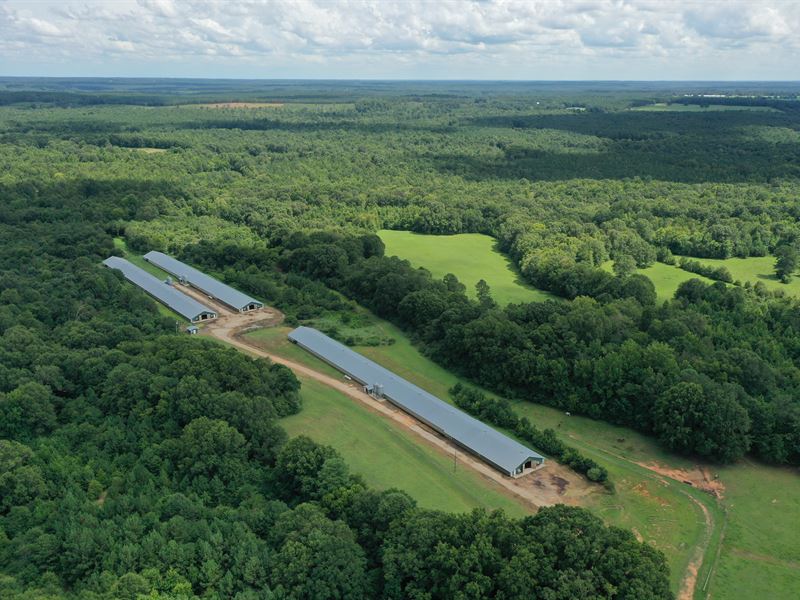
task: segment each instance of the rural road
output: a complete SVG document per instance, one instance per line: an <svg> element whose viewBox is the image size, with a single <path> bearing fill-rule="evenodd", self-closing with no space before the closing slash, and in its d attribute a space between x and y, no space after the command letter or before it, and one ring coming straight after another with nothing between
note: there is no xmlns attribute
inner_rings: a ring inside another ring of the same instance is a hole
<svg viewBox="0 0 800 600"><path fill-rule="evenodd" d="M284 316L277 310L268 308L249 313L234 313L224 306L211 302L221 315L216 320L206 323L202 330L204 335L211 336L253 356L265 358L289 368L299 376L312 379L341 393L417 435L430 445L451 456L456 452L460 462L467 465L483 477L520 499L532 509L560 503L578 504L576 498L563 498L563 490L554 482L560 478L567 479L569 487L577 488L586 487L588 483L571 471L550 460L545 467L523 478L513 479L504 476L479 460L453 446L450 442L386 402L376 400L361 390L358 385L320 372L308 366L267 351L248 342L241 334L244 330L280 325ZM709 543L716 523L705 504L680 489L700 510L706 527L702 543L691 557L678 594L678 600L692 600L696 595L698 573L704 562ZM647 470L660 479L672 479L679 487L685 483L655 466L642 464L598 448L597 450L627 464ZM185 292L208 304L210 299L191 288L186 288Z"/></svg>
<svg viewBox="0 0 800 600"><path fill-rule="evenodd" d="M209 298L191 287L186 287L181 290L216 309L220 317L203 325L202 334L213 337L253 356L265 358L289 368L299 376L312 379L345 395L409 431L450 457L457 457L459 464L468 466L496 487L500 487L520 500L531 509L558 504L578 504L579 497L600 488L563 466L553 461L547 461L545 466L521 478L513 479L505 476L483 462L455 446L448 440L386 401L378 401L367 394L356 384L318 371L306 365L267 351L247 341L241 334L246 330L280 325L284 317L277 309L267 308L247 313L237 313Z"/></svg>

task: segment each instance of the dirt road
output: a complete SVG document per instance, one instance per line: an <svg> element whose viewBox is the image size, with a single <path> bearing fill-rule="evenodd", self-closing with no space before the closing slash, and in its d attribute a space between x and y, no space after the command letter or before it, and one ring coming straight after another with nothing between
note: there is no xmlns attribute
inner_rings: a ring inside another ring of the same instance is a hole
<svg viewBox="0 0 800 600"><path fill-rule="evenodd" d="M191 288L182 288L186 293L215 308L220 316L215 320L204 324L202 333L216 338L253 356L266 358L292 369L299 377L312 379L336 390L418 436L421 441L450 456L456 453L460 464L466 465L497 486L516 496L533 509L558 503L575 504L588 495L599 492L599 487L590 484L570 470L552 461L548 461L545 467L519 479L505 477L479 460L455 447L448 441L387 402L376 401L351 382L322 373L308 366L267 351L251 343L241 334L247 330L280 325L284 315L275 309L267 308L249 313L236 313ZM678 596L679 600L691 600L695 595L698 573L704 561L713 530L717 525L705 504L679 489L697 506L705 520L706 530L703 541L694 552L683 578ZM719 498L725 490L702 470L688 472L682 471L668 472L663 465L638 463L603 449L597 449L620 461L645 469L656 475L676 482L679 487L688 483Z"/></svg>
<svg viewBox="0 0 800 600"><path fill-rule="evenodd" d="M598 486L590 484L570 470L552 461L547 461L544 467L517 479L504 476L479 459L465 452L437 433L387 402L376 400L364 392L357 384L322 373L308 366L267 351L252 344L240 334L246 330L277 325L283 320L283 315L277 310L268 308L247 313L237 313L191 288L182 288L186 293L218 310L219 317L204 324L202 334L214 337L250 355L268 359L289 368L299 376L317 381L355 400L399 426L412 432L427 444L451 457L455 455L460 465L466 465L491 482L520 499L532 509L562 503L576 505L581 497L600 491Z"/></svg>

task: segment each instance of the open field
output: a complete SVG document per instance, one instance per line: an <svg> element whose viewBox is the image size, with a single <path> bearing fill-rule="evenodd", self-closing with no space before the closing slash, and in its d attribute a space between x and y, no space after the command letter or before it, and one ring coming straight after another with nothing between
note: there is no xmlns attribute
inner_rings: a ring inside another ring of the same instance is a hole
<svg viewBox="0 0 800 600"><path fill-rule="evenodd" d="M637 273L647 276L654 284L659 302L662 302L673 298L680 284L690 279L699 279L707 283L714 283L714 280L708 278L698 274L693 273L683 270L676 266L655 262L649 267L642 269L637 269ZM603 264L601 268L610 272L613 270L613 261L608 261Z"/></svg>
<svg viewBox="0 0 800 600"><path fill-rule="evenodd" d="M745 111L768 112L781 112L774 108L766 106L748 106L716 104L711 104L706 106L702 106L698 104L688 104L690 105L678 104L656 103L648 105L635 107L629 109L633 111L656 112L697 112L720 111Z"/></svg>
<svg viewBox="0 0 800 600"><path fill-rule="evenodd" d="M587 506L610 523L635 530L636 534L652 543L667 554L672 574L673 589L677 590L683 573L690 558L690 550L704 534L703 524L693 503L670 485L663 485L644 468L614 459L599 452L581 448L608 469L617 486L617 493L613 495L602 493L590 495ZM443 399L450 400L447 390L460 379L423 356L399 330L392 325L376 319L387 335L395 337L396 343L390 346L360 347L358 351ZM291 329L283 327L249 333L246 337L273 352L315 368L320 366L335 373L334 369L288 341L285 336ZM555 418L563 413L544 407L535 407L547 411L551 411ZM380 420L379 415L367 414L369 420ZM315 429L309 422L307 433L312 434ZM608 427L598 423L598 427Z"/></svg>
<svg viewBox="0 0 800 600"><path fill-rule="evenodd" d="M182 105L182 107L204 108L213 109L243 109L266 108L279 108L285 105L283 103L267 102L219 102L217 103L192 104Z"/></svg>
<svg viewBox="0 0 800 600"><path fill-rule="evenodd" d="M482 277L489 284L493 298L501 305L517 302L541 301L554 298L549 293L537 289L521 280L512 262L495 248L496 240L483 234L426 235L405 231L382 230L378 232L386 247L386 255L396 255L407 260L417 267L424 267L430 271L434 277L440 278L449 273L454 274L467 288L469 294L475 297L475 285Z"/></svg>
<svg viewBox="0 0 800 600"><path fill-rule="evenodd" d="M768 289L782 291L791 296L800 296L800 279L796 276L787 284L781 283L774 273L775 257L769 255L762 257L734 258L722 259L698 258L699 262L714 266L724 266L729 270L735 281L745 282L749 281L754 284L761 281Z"/></svg>
<svg viewBox="0 0 800 600"><path fill-rule="evenodd" d="M696 462L664 452L652 439L627 429L577 416L567 417L559 410L526 402L516 402L515 409L541 427L552 427L570 443L607 468L616 486L616 494L594 494L588 497L584 505L610 523L629 529L665 553L670 564L672 588L677 593L689 564L698 558L695 552L698 545L707 547L705 562L697 564L697 598L706 598L709 591L715 598L744 599L759 595L772 598L789 598L788 591L800 581L800 545L796 539L794 523L800 522L800 478L794 471L749 463L726 467L704 469L716 486L724 487L720 501L701 490L660 475L651 469L672 470L677 477L697 471ZM460 379L423 356L399 329L373 316L372 326L397 341L392 345L356 348L360 352L442 398L448 400L447 389ZM328 373L337 373L334 369L288 342L285 337L290 328L282 327L248 333L247 337L274 352ZM297 419L311 433L320 428L310 419ZM365 427L364 423L381 419L367 411L357 428ZM754 571L761 562L767 565L770 575ZM338 441L331 433L331 445L343 444L347 438ZM324 408L325 401L316 400L318 406ZM707 526L706 513L713 526Z"/></svg>
<svg viewBox="0 0 800 600"><path fill-rule="evenodd" d="M424 444L413 434L380 417L363 406L342 394L308 378L302 378L303 409L300 413L281 420L282 425L290 435L308 435L318 442L335 447L343 456L353 472L361 474L369 485L379 489L398 488L407 492L424 507L454 512L463 512L478 507L489 509L501 508L510 515L521 516L528 513L523 504L494 488L492 484L470 469L463 467L453 470L453 460L439 451Z"/></svg>

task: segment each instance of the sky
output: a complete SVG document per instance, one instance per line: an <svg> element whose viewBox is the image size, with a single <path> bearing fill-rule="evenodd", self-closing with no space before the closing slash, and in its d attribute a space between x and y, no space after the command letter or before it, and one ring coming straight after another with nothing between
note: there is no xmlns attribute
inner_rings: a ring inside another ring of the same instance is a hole
<svg viewBox="0 0 800 600"><path fill-rule="evenodd" d="M800 80L800 0L704 1L664 0L462 0L458 1L384 0L103 0L0 0L0 75L35 76L382 79L634 80Z"/></svg>

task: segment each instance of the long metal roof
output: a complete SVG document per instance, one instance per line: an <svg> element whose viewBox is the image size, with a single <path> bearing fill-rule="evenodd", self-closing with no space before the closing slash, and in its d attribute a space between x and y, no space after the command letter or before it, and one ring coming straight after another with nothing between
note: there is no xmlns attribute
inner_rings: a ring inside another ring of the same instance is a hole
<svg viewBox="0 0 800 600"><path fill-rule="evenodd" d="M366 386L380 385L384 396L398 406L486 460L511 475L524 463L531 459L540 462L545 461L541 455L411 383L315 329L302 326L289 333L289 339Z"/></svg>
<svg viewBox="0 0 800 600"><path fill-rule="evenodd" d="M103 261L104 266L120 270L126 279L140 288L180 315L192 321L196 320L205 313L212 317L218 316L215 311L160 280L127 260L123 258L112 256Z"/></svg>
<svg viewBox="0 0 800 600"><path fill-rule="evenodd" d="M244 309L251 304L263 306L261 302L186 264L166 254L156 251L151 251L144 255L144 259L173 275L186 281L194 287L229 306L237 309Z"/></svg>

